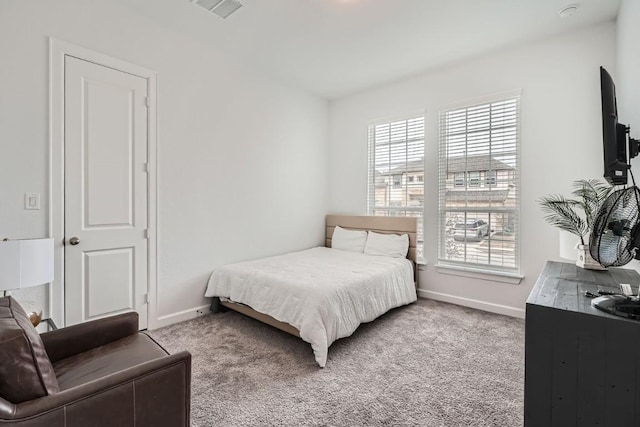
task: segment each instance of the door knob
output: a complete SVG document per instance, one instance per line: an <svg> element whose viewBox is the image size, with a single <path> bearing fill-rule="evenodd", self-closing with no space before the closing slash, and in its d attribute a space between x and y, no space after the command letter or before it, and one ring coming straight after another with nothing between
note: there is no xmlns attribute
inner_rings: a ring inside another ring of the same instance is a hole
<svg viewBox="0 0 640 427"><path fill-rule="evenodd" d="M69 243L72 245L76 245L80 243L80 239L77 237L73 237L69 239Z"/></svg>

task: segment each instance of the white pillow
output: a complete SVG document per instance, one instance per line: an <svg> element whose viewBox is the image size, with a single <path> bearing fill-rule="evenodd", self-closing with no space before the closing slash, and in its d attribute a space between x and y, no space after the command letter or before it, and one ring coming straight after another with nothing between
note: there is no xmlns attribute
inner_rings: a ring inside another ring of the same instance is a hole
<svg viewBox="0 0 640 427"><path fill-rule="evenodd" d="M398 235L396 234L382 234L370 231L369 231L364 250L364 253L370 255L375 255L399 258L405 258L407 254L409 246L409 239L407 234Z"/></svg>
<svg viewBox="0 0 640 427"><path fill-rule="evenodd" d="M349 230L336 226L333 233L332 240L332 248L341 250L361 253L364 251L365 243L367 239L367 232L360 230Z"/></svg>

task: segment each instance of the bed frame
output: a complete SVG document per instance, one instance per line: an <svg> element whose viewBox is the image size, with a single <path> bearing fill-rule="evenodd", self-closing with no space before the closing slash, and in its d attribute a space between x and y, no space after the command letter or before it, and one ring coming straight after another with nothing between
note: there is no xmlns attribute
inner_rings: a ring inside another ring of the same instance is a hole
<svg viewBox="0 0 640 427"><path fill-rule="evenodd" d="M325 244L326 247L331 247L331 241L335 227L339 226L346 229L372 231L384 234L408 234L409 238L409 247L407 258L413 262L414 268L414 282L415 280L416 246L417 240L417 219L410 217L359 216L333 215L327 215L325 221L326 225ZM246 305L229 301L222 301L218 298L214 298L211 305L211 312L217 312L229 309L236 311L279 329L298 337L300 336L299 330L293 326L287 323L279 321L268 315L256 311Z"/></svg>

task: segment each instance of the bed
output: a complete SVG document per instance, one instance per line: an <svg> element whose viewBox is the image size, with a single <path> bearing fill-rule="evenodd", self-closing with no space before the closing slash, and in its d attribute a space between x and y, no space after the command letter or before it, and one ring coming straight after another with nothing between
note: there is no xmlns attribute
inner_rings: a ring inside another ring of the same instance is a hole
<svg viewBox="0 0 640 427"><path fill-rule="evenodd" d="M415 270L417 227L415 218L327 215L326 221L325 247L318 247L293 253L223 266L215 270L210 277L205 296L214 298L211 306L213 313L227 307L301 338L311 344L317 364L323 368L326 364L329 346L337 339L350 336L360 324L371 321L393 308L412 303L417 299L416 294ZM409 247L405 258L369 255L330 248L336 227L348 230L363 230L383 234L408 235Z"/></svg>

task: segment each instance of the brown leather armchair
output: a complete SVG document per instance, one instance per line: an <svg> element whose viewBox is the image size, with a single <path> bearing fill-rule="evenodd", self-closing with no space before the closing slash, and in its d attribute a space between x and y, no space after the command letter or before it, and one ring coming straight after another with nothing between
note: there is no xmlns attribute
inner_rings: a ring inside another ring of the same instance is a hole
<svg viewBox="0 0 640 427"><path fill-rule="evenodd" d="M187 351L170 355L149 336L138 331L138 313L128 313L72 326L39 335L29 323L23 309L10 297L0 298L0 425L63 427L112 426L190 426L190 396L191 356Z"/></svg>

